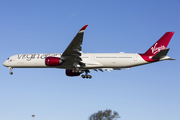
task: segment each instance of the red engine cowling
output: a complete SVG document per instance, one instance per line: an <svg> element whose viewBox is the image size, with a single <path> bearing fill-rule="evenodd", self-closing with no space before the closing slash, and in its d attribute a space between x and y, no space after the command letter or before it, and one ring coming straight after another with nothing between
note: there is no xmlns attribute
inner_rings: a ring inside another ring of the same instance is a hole
<svg viewBox="0 0 180 120"><path fill-rule="evenodd" d="M78 76L82 73L76 73L72 72L72 69L66 69L66 75L69 76Z"/></svg>
<svg viewBox="0 0 180 120"><path fill-rule="evenodd" d="M62 61L59 57L47 57L45 60L45 64L48 66L57 66L61 65Z"/></svg>

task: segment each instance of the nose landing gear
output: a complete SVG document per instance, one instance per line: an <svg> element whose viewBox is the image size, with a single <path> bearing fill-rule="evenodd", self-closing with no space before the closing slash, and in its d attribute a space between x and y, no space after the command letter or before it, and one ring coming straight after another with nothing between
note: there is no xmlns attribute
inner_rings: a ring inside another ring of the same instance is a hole
<svg viewBox="0 0 180 120"><path fill-rule="evenodd" d="M10 72L10 73L8 74L13 75L12 69L14 68L10 67L9 66Z"/></svg>

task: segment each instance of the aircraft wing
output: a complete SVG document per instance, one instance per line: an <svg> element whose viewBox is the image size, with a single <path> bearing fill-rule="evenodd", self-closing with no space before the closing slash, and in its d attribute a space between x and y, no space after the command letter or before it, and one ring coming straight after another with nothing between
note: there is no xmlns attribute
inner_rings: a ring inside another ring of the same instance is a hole
<svg viewBox="0 0 180 120"><path fill-rule="evenodd" d="M81 28L74 38L66 49L62 54L61 59L65 62L61 65L69 67L77 67L78 65L82 66L85 64L80 61L82 61L81 56L80 58L82 51L82 49L81 44L82 46L84 32L86 28L89 25L85 25L85 26Z"/></svg>

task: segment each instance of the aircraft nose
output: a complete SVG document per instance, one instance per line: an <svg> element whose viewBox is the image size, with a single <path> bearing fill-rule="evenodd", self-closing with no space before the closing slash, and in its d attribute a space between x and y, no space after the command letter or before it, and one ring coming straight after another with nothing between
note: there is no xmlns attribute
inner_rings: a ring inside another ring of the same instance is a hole
<svg viewBox="0 0 180 120"><path fill-rule="evenodd" d="M8 67L7 60L3 63L3 66Z"/></svg>

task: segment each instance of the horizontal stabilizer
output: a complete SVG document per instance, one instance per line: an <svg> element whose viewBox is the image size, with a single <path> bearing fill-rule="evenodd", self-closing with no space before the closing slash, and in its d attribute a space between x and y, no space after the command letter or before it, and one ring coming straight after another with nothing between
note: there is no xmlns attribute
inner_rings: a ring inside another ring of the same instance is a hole
<svg viewBox="0 0 180 120"><path fill-rule="evenodd" d="M160 59L166 56L170 48L166 49L164 49L162 50L152 57L152 59Z"/></svg>
<svg viewBox="0 0 180 120"><path fill-rule="evenodd" d="M169 60L175 60L177 59L168 58L170 59L166 59Z"/></svg>

